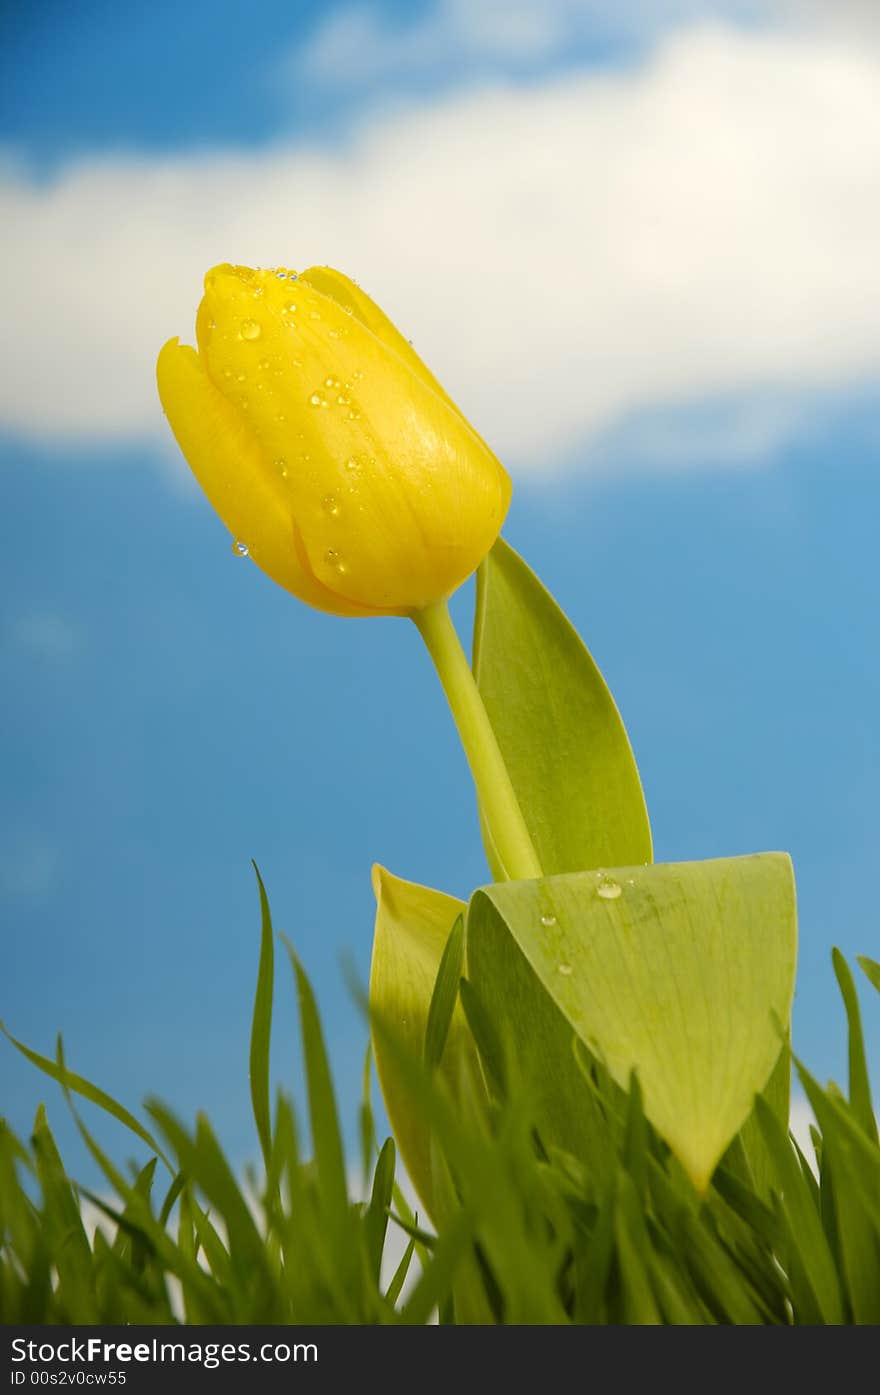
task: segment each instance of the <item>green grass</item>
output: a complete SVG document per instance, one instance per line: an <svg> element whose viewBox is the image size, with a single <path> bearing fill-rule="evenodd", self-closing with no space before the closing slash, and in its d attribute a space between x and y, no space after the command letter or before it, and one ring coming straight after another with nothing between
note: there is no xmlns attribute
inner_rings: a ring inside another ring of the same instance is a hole
<svg viewBox="0 0 880 1395"><path fill-rule="evenodd" d="M461 975L461 931L455 930L440 968L422 1055L403 1050L390 1023L374 1020L373 1031L396 1063L431 1134L434 1226L410 1212L395 1178L395 1144L376 1140L367 1071L359 1134L371 1188L368 1201L353 1201L320 1019L308 978L292 950L288 951L298 1003L307 1088L308 1152L293 1103L282 1091L271 1101L269 1075L275 941L268 902L261 882L262 932L250 1054L251 1097L262 1170L246 1180L235 1174L204 1115L189 1128L157 1101L147 1101L143 1121L68 1068L60 1044L54 1061L9 1040L59 1085L103 1180L100 1196L80 1186L67 1174L41 1104L28 1141L0 1123L0 1320L6 1323L380 1323L473 1322L575 1324L807 1324L880 1322L880 1156L853 973L837 950L833 959L849 1029L849 1089L819 1085L798 1061L795 1066L816 1118L813 1168L760 1098L754 1116L767 1150L770 1186L756 1184L739 1139L729 1149L702 1198L645 1117L637 1078L622 1092L584 1050L574 1050L584 1085L594 1096L597 1139L589 1171L580 1158L544 1146L504 1029ZM136 1175L121 1168L99 1148L81 1112L82 1100L111 1114L150 1150L150 1160ZM459 998L480 1052L479 1071L464 1062L454 1094L438 1067ZM387 1261L394 1230L409 1241L397 1270ZM82 1220L84 1199L100 1210L105 1222L91 1233ZM880 965L860 959L867 982L880 989Z"/></svg>

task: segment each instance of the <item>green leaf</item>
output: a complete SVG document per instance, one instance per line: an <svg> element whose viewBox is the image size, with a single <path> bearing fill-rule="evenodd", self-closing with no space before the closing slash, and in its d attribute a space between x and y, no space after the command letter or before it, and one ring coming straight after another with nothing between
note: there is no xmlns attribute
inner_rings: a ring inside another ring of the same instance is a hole
<svg viewBox="0 0 880 1395"><path fill-rule="evenodd" d="M753 1110L740 1131L737 1141L744 1153L749 1180L759 1194L767 1198L774 1172L772 1161L768 1154L762 1131L758 1124ZM760 1095L769 1106L784 1129L788 1127L790 1114L791 1076L791 1054L787 1033L786 1039L775 1065Z"/></svg>
<svg viewBox="0 0 880 1395"><path fill-rule="evenodd" d="M600 867L643 864L652 860L651 834L642 787L625 728L603 678L575 629L532 571L501 538L478 570L473 671L541 864L547 875ZM486 852L496 880L506 879L494 848L487 842Z"/></svg>
<svg viewBox="0 0 880 1395"><path fill-rule="evenodd" d="M258 867L254 862L254 870L257 878L261 909L261 945L251 1033L249 1067L252 1107L263 1156L267 1169L271 1152L271 1122L269 1077L273 992L274 958L273 931L270 909L264 885Z"/></svg>
<svg viewBox="0 0 880 1395"><path fill-rule="evenodd" d="M496 884L474 893L467 920L467 972L492 1013L510 1020L549 1076L563 1065L559 1047L545 1055L553 1006L625 1089L633 1069L638 1073L647 1118L671 1146L699 1191L704 1190L720 1157L749 1114L779 1055L781 1030L788 1024L794 987L796 932L793 874L789 857L776 853L712 861L617 869L612 873L585 872L530 882ZM537 993L509 994L512 941L553 1003L548 1006Z"/></svg>
<svg viewBox="0 0 880 1395"><path fill-rule="evenodd" d="M544 1148L558 1147L581 1159L592 1176L607 1180L612 1160L611 1143L596 1093L585 1080L574 1051L575 1033L573 1026L545 988L530 961L526 948L489 898L478 892L469 906L466 925L466 953L468 980L462 986L462 998L486 1063L487 1074L498 1092L500 1081L509 1081L507 1089L528 1100ZM535 887L539 883L500 883L508 888ZM515 1062L515 1070L509 1069L508 1060ZM490 1030L482 1031L483 1021Z"/></svg>
<svg viewBox="0 0 880 1395"><path fill-rule="evenodd" d="M401 1049L422 1060L425 1050L429 1015L443 955L454 926L465 905L451 896L397 878L379 866L374 868L373 881L377 904L369 993L370 1009L384 1020L394 1024ZM432 1215L432 1196L429 1133L422 1116L411 1108L410 1087L400 1069L398 1054L389 1050L386 1040L373 1031L373 1046L377 1072L392 1129L407 1172L428 1212ZM476 1063L474 1048L460 1007L455 1006L449 1026L440 1073L454 1091L461 1052L468 1053ZM432 1049L436 1049L437 1031L432 1029ZM439 1022L439 1006L435 1011L435 1022Z"/></svg>

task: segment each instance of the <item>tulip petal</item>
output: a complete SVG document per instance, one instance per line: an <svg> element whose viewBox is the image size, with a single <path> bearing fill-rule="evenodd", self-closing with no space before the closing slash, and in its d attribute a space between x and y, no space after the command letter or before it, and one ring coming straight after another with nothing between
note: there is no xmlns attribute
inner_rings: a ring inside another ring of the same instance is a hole
<svg viewBox="0 0 880 1395"><path fill-rule="evenodd" d="M328 590L362 608L393 614L419 609L448 595L474 570L499 532L509 501L510 481L494 455L444 397L341 302L320 293L304 279L218 266L206 279L206 298L198 321L204 328L204 360L210 378L226 399L240 406L266 461L278 465L303 551L299 559Z"/></svg>
<svg viewBox="0 0 880 1395"><path fill-rule="evenodd" d="M458 407L412 346L380 308L358 284L337 270L327 267L313 267L302 273L300 279L322 294L337 302L343 310L348 310L408 366L421 380L441 397L457 413L461 415Z"/></svg>
<svg viewBox="0 0 880 1395"><path fill-rule="evenodd" d="M311 605L336 614L357 615L372 613L325 588L302 564L298 558L293 520L283 492L276 484L247 422L209 379L195 350L172 339L162 348L156 368L160 399L176 439L207 497L234 537L246 544L254 561L277 583Z"/></svg>

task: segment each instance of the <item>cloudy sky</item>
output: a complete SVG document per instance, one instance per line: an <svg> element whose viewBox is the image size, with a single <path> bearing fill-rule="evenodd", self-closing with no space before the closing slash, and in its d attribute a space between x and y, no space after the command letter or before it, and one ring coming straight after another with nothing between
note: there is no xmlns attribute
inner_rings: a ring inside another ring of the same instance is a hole
<svg viewBox="0 0 880 1395"><path fill-rule="evenodd" d="M0 799L0 894L5 966L0 1012L14 1031L46 1050L62 1028L71 1060L131 1102L155 1091L187 1113L204 1104L239 1157L252 1152L244 1065L257 922L249 858L260 861L280 925L292 934L318 985L350 1123L365 1030L341 985L340 955L366 973L371 932L370 862L464 895L485 877L464 763L415 636L404 622L344 622L308 613L241 560L180 462L155 398L156 349L173 333L190 340L203 271L216 261L342 266L384 304L509 467L516 487L507 535L544 577L584 634L618 698L643 773L659 857L667 860L786 848L795 856L803 928L795 1043L819 1075L843 1073L845 1048L829 963L830 944L877 955L880 925L869 895L880 769L876 535L880 489L880 24L870 0L706 4L696 0L444 0L398 3L232 5L43 0L6 7L1 23L0 178L6 349L0 383L0 448L6 529L0 617L5 781ZM42 1088L31 1071L4 1053L4 1106L24 1128ZM278 1077L296 1079L290 1023L279 1032ZM456 610L464 629L472 599L466 590Z"/></svg>

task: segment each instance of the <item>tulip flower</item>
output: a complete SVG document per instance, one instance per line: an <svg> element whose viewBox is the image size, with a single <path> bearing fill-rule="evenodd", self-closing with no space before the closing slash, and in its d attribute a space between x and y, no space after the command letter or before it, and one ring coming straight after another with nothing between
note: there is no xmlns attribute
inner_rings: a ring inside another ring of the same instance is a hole
<svg viewBox="0 0 880 1395"><path fill-rule="evenodd" d="M247 554L275 581L316 608L343 615L409 614L446 598L473 572L498 535L510 501L510 480L494 454L472 429L409 344L374 303L351 280L327 267L296 273L220 265L208 273L196 323L197 350L169 340L158 358L158 386L168 421L194 473L243 554Z"/></svg>
<svg viewBox="0 0 880 1395"><path fill-rule="evenodd" d="M512 491L504 469L402 335L358 286L336 270L316 267L299 275L284 269L258 270L223 263L208 273L196 320L197 350L170 339L158 357L159 396L179 445L210 501L233 535L235 551L251 557L274 581L317 609L344 616L403 615L413 618L435 663L461 736L499 858L511 877L540 876L540 868L501 753L448 612L446 599L479 565L500 533Z"/></svg>

